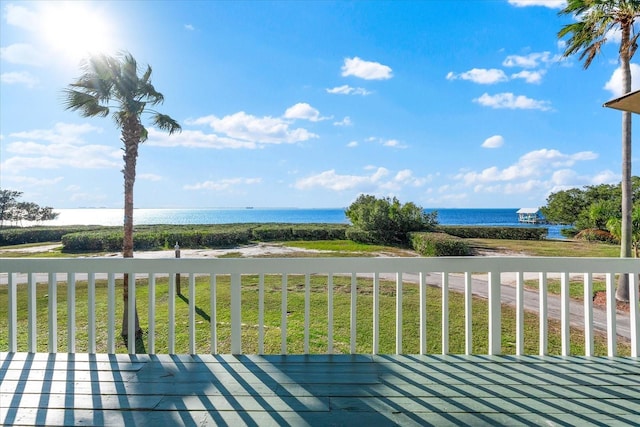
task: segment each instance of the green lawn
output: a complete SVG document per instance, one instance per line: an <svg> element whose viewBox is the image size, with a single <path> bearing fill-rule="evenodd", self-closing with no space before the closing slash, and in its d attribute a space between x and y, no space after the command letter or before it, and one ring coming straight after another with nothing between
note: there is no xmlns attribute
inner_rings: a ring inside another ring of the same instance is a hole
<svg viewBox="0 0 640 427"><path fill-rule="evenodd" d="M289 276L287 296L287 351L291 353L303 353L304 315L304 276ZM313 276L312 280L310 328L310 352L315 353L327 353L327 285L325 276ZM242 304L242 347L244 353L257 353L258 349L258 277L243 277ZM265 276L265 353L280 353L281 277ZM335 276L334 281L334 352L349 353L350 278ZM358 279L357 353L372 353L372 283L370 279ZM395 283L382 281L381 285L380 308L380 353L395 353ZM418 309L419 302L417 285L405 283L403 295L403 353L419 353ZM208 278L198 278L196 282L196 337L198 353L211 353L209 339L210 315ZM230 353L230 289L228 276L219 276L217 294L218 353ZM429 287L427 298L428 353L441 354L441 289ZM166 279L158 279L156 294L156 353L168 352L167 326L168 322L168 285ZM449 296L450 342L450 353L464 353L464 318L463 295L451 292ZM485 300L475 299L473 303L473 353L487 354L487 330L488 308ZM76 348L79 353L87 350L87 284L80 281L76 286ZM98 281L96 288L97 352L106 352L106 320L107 316L106 283ZM176 301L176 353L188 353L188 305L185 297L177 296ZM47 284L39 284L37 292L38 332L38 351L47 352ZM515 310L503 305L502 328L502 353L515 354ZM66 328L67 322L66 285L60 284L58 288L58 351L66 352ZM27 351L27 302L26 285L20 285L18 295L19 351ZM538 354L538 316L528 312L525 319L526 329L526 354ZM137 292L138 309L143 330L148 333L148 290L146 281L138 281ZM2 287L0 294L0 351L7 351L7 289ZM549 354L560 354L559 322L549 322ZM584 354L584 336L581 330L571 328L571 353L577 355ZM117 285L116 327L118 332L122 314L121 283ZM605 337L596 337L596 351L597 355L606 355ZM619 355L630 355L629 344L619 343L618 350ZM125 343L118 339L117 352L127 353ZM188 284L183 276L182 293L188 296Z"/></svg>

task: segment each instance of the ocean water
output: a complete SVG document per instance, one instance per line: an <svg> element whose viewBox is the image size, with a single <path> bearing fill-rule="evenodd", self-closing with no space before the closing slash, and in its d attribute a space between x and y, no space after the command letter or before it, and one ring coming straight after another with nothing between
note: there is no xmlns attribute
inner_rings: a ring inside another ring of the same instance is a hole
<svg viewBox="0 0 640 427"><path fill-rule="evenodd" d="M134 209L134 223L139 225L148 224L213 224L236 223L349 223L343 208L323 209L292 209L288 208L272 209L266 208L220 209ZM427 212L437 210L439 223L445 225L470 225L534 227L534 225L518 223L517 208L488 209L447 209L426 209ZM54 211L60 214L57 219L46 223L48 225L105 225L114 226L121 225L123 221L123 209L91 209L58 209ZM536 225L549 228L548 238L562 238L560 232L561 226L549 225Z"/></svg>

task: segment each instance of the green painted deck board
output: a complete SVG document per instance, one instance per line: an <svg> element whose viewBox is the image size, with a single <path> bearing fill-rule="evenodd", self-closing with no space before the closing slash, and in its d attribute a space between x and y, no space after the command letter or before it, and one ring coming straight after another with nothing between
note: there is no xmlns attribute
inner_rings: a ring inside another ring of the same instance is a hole
<svg viewBox="0 0 640 427"><path fill-rule="evenodd" d="M0 353L0 424L19 425L210 425L396 425L612 425L629 426L640 425L640 360L631 358L526 357L502 356L320 355L316 356L114 355Z"/></svg>

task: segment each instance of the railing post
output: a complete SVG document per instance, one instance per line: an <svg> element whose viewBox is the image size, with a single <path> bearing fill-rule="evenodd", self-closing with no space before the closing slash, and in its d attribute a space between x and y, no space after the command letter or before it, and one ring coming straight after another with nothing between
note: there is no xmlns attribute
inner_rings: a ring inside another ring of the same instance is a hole
<svg viewBox="0 0 640 427"><path fill-rule="evenodd" d="M305 287L304 320L304 341L303 350L304 354L309 354L310 334L310 303L311 295L310 276L307 272L305 275ZM264 317L262 317L263 322ZM260 277L263 279L263 276Z"/></svg>
<svg viewBox="0 0 640 427"><path fill-rule="evenodd" d="M500 272L492 271L488 272L489 286L488 292L489 298L489 355L497 355L501 354L501 293Z"/></svg>
<svg viewBox="0 0 640 427"><path fill-rule="evenodd" d="M107 320L108 324L107 341L107 351L111 354L115 353L115 273L108 273L107 295L107 300L108 316Z"/></svg>
<svg viewBox="0 0 640 427"><path fill-rule="evenodd" d="M8 304L9 314L8 318L9 340L9 352L17 352L17 292L16 275L12 272L8 272Z"/></svg>
<svg viewBox="0 0 640 427"><path fill-rule="evenodd" d="M615 287L615 274L609 272L606 276L606 306L607 328L607 337L608 357L615 357L617 353L616 312Z"/></svg>
<svg viewBox="0 0 640 427"><path fill-rule="evenodd" d="M237 355L242 354L241 343L242 326L241 323L241 277L239 273L233 273L231 276L231 353Z"/></svg>
<svg viewBox="0 0 640 427"><path fill-rule="evenodd" d="M210 338L211 354L218 354L217 345L217 291L216 274L212 273L210 277L210 308L211 312L210 321Z"/></svg>
<svg viewBox="0 0 640 427"><path fill-rule="evenodd" d="M351 280L350 311L350 353L352 354L356 353L356 344L357 336L356 332L357 328L357 299L357 278L356 273L352 273Z"/></svg>
<svg viewBox="0 0 640 427"><path fill-rule="evenodd" d="M373 314L373 333L372 354L378 354L379 350L379 287L379 273L375 271L373 279L373 306L372 310Z"/></svg>
<svg viewBox="0 0 640 427"><path fill-rule="evenodd" d="M565 271L561 273L561 356L570 356L570 312L569 308L570 306L569 273Z"/></svg>
<svg viewBox="0 0 640 427"><path fill-rule="evenodd" d="M402 341L403 311L402 301L403 297L403 273L398 272L396 275L396 354L402 354Z"/></svg>
<svg viewBox="0 0 640 427"><path fill-rule="evenodd" d="M136 352L135 344L136 340L136 326L135 322L136 316L136 298L135 279L136 281L135 273L129 273L128 276L128 284L124 284L128 287L128 326L127 324L128 332L128 350L129 354L135 354Z"/></svg>
<svg viewBox="0 0 640 427"><path fill-rule="evenodd" d="M283 272L282 276L281 289L281 354L286 354L287 352L287 288L288 284L287 279L287 274Z"/></svg>
<svg viewBox="0 0 640 427"><path fill-rule="evenodd" d="M593 282L591 273L585 273L583 278L584 290L583 298L584 300L584 320L585 342L585 355L590 357L594 355L593 315Z"/></svg>
<svg viewBox="0 0 640 427"><path fill-rule="evenodd" d="M168 315L169 319L168 328L168 350L169 354L175 354L175 299L176 281L175 275L170 275L169 279L168 302Z"/></svg>
<svg viewBox="0 0 640 427"><path fill-rule="evenodd" d="M630 317L630 324L631 346L631 357L639 357L640 351L640 340L638 336L640 329L640 323L638 285L638 273L631 273L629 276Z"/></svg>
<svg viewBox="0 0 640 427"><path fill-rule="evenodd" d="M327 316L328 326L327 331L328 351L327 349L328 354L333 354L333 291L333 273L329 273L327 281L327 287L328 311Z"/></svg>
<svg viewBox="0 0 640 427"><path fill-rule="evenodd" d="M524 276L522 271L517 272L516 285L516 355L520 356L524 354Z"/></svg>
<svg viewBox="0 0 640 427"><path fill-rule="evenodd" d="M68 273L67 278L67 348L67 353L75 353L75 333L76 329L75 324L75 317L76 312L75 305L75 273Z"/></svg>
<svg viewBox="0 0 640 427"><path fill-rule="evenodd" d="M426 272L419 272L419 295L420 301L419 305L420 315L419 323L420 344L420 354L422 355L426 354L427 350L427 301Z"/></svg>
<svg viewBox="0 0 640 427"><path fill-rule="evenodd" d="M88 281L87 285L88 287L88 353L96 353L96 324L95 305L96 301L95 294L95 273L91 272L88 276Z"/></svg>
<svg viewBox="0 0 640 427"><path fill-rule="evenodd" d="M547 301L548 297L547 288L547 279L546 272L540 272L539 275L539 355L542 356L547 355L548 351L548 308Z"/></svg>
<svg viewBox="0 0 640 427"><path fill-rule="evenodd" d="M441 314L441 324L442 322L441 331L441 336L442 354L445 355L449 353L449 272L443 272L441 276L442 281L441 290L442 299Z"/></svg>
<svg viewBox="0 0 640 427"><path fill-rule="evenodd" d="M36 282L34 273L28 273L28 352L33 353L37 352L37 310L36 287Z"/></svg>
<svg viewBox="0 0 640 427"><path fill-rule="evenodd" d="M469 355L473 353L473 338L472 327L473 323L472 302L473 298L472 287L472 273L466 270L465 275L465 293L464 297L465 315L465 354Z"/></svg>
<svg viewBox="0 0 640 427"><path fill-rule="evenodd" d="M57 353L57 331L58 327L57 320L57 285L56 274L51 271L48 275L48 329L49 327L48 336L48 349L49 353Z"/></svg>
<svg viewBox="0 0 640 427"><path fill-rule="evenodd" d="M155 354L155 317L156 313L155 309L156 299L156 286L155 273L150 273L148 277L148 329L148 354Z"/></svg>
<svg viewBox="0 0 640 427"><path fill-rule="evenodd" d="M175 275L176 281L176 294L178 295L182 295L181 292L181 282L180 273L176 273ZM175 259L179 259L181 256L180 248L177 241L174 247L175 255Z"/></svg>
<svg viewBox="0 0 640 427"><path fill-rule="evenodd" d="M192 355L196 354L196 326L195 317L196 297L195 274L190 272L189 277L189 314L188 318L189 328L189 351Z"/></svg>

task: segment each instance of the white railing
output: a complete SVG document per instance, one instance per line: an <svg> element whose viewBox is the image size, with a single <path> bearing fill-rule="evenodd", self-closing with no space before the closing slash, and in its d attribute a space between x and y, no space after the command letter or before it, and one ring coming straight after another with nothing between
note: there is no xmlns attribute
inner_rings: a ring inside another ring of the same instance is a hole
<svg viewBox="0 0 640 427"><path fill-rule="evenodd" d="M230 351L234 354L242 354L242 303L243 283L249 275L258 276L258 353L263 353L265 336L265 277L276 275L282 278L280 319L281 354L287 353L287 286L292 277L304 278L304 353L309 353L310 329L310 278L319 275L326 281L327 305L326 333L327 353L334 353L334 277L351 276L349 352L356 353L358 279L364 277L371 282L372 302L372 348L374 355L379 352L381 318L380 285L383 280L395 280L395 353L403 353L403 286L417 286L419 291L419 354L427 353L427 286L436 284L442 288L441 348L443 354L449 354L449 290L458 287L464 294L465 354L472 354L472 293L482 293L485 287L488 300L488 355L500 354L502 341L501 330L502 305L508 290L515 290L516 328L515 354L524 355L525 310L533 304L539 315L539 355L548 354L548 320L553 307L547 294L547 278L559 277L561 285L560 314L562 356L570 355L570 327L576 323L575 318L585 319L577 326L585 331L585 356L594 355L594 332L602 329L606 331L608 356L615 357L619 332L630 337L632 358L640 354L640 318L638 304L638 280L640 261L633 259L599 258L460 257L445 258L297 258L275 259L126 259L102 258L70 259L0 259L0 287L6 286L8 307L0 307L0 322L6 313L8 348L0 351L25 351L18 348L18 292L26 292L28 302L26 351L37 352L37 311L46 308L36 306L36 288L38 283L47 283L48 352L56 353L59 339L66 338L67 352L76 353L76 282L86 280L88 312L87 327L88 353L96 353L96 279L106 279L108 300L106 325L106 352L115 353L118 330L116 323L116 279L128 274L129 312L133 314L136 298L136 280L144 278L148 287L148 318L147 353L156 353L156 308L167 303L168 316L167 347L170 354L176 353L176 274L186 274L188 278L188 353L196 354L196 277L208 277L210 327L208 332L211 353L218 353L217 284L220 276L230 279ZM616 274L630 274L630 313L626 322L621 323L614 299ZM607 304L603 320L593 316L592 287L594 276L606 280ZM577 273L584 283L584 301L579 317L571 313L569 282ZM66 336L58 337L58 282L66 282ZM168 276L168 297L166 302L156 301L156 278ZM127 352L136 353L134 316L129 316ZM525 291L524 280L533 276L539 285L537 292ZM512 286L504 286L507 275L516 279Z"/></svg>

